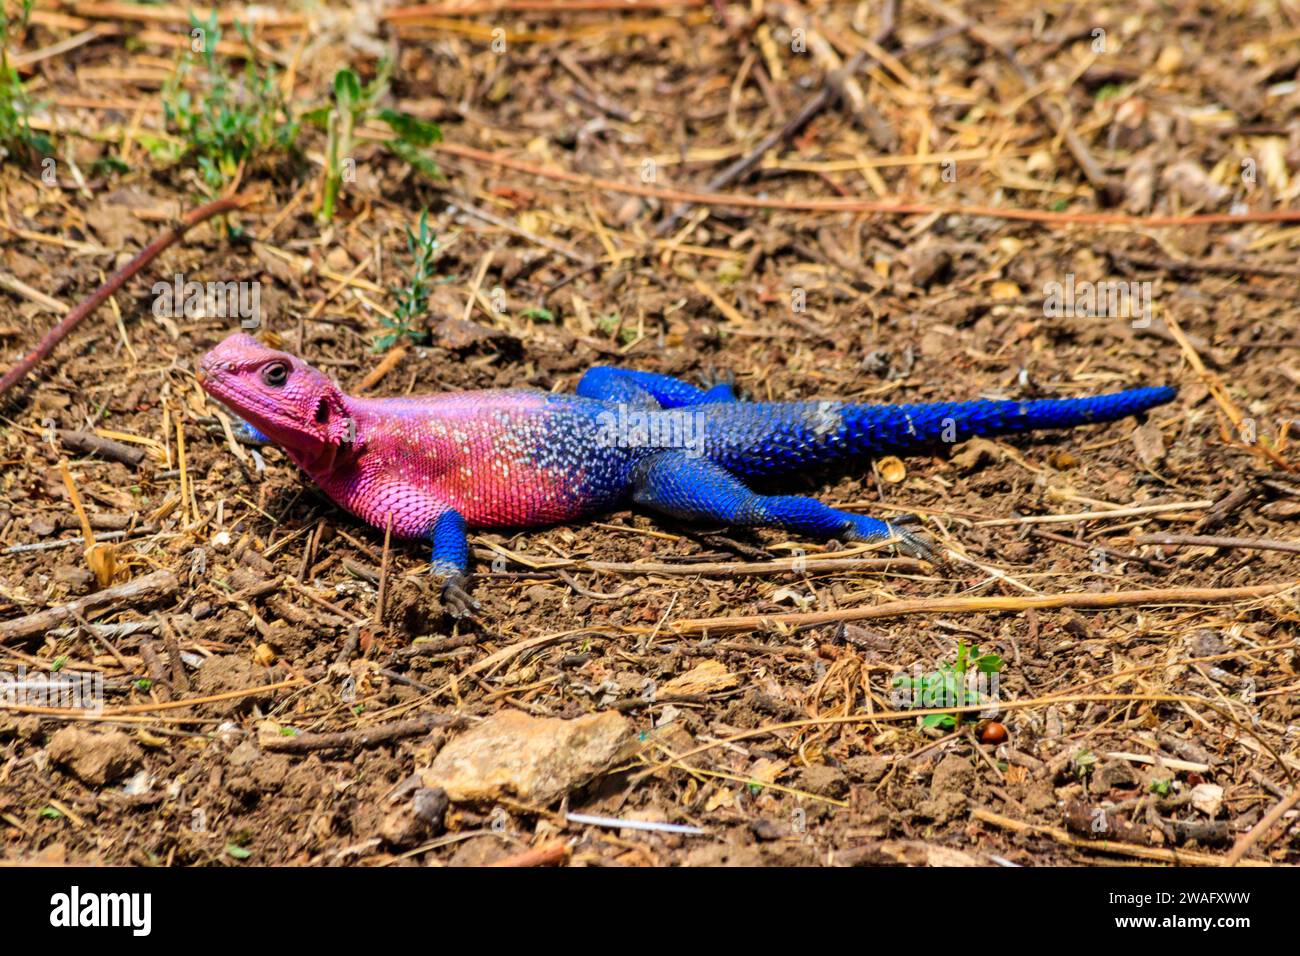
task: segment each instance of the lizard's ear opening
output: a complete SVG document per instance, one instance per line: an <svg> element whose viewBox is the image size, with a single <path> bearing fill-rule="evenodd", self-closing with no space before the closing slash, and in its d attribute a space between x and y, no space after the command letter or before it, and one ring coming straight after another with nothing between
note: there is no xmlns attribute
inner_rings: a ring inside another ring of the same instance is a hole
<svg viewBox="0 0 1300 956"><path fill-rule="evenodd" d="M330 413L329 408L329 404L327 398L321 397L318 402L315 414L315 421L319 424L323 425L328 422Z"/></svg>

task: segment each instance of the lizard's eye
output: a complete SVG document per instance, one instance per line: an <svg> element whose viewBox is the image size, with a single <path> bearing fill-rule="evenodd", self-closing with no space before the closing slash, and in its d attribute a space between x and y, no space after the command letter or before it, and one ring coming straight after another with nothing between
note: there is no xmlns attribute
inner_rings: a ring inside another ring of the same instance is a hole
<svg viewBox="0 0 1300 956"><path fill-rule="evenodd" d="M329 418L329 408L327 400L322 397L319 401L316 409L315 416L316 422L323 425L327 423Z"/></svg>
<svg viewBox="0 0 1300 956"><path fill-rule="evenodd" d="M274 362L264 367L261 373L262 379L266 385L273 387L280 387L286 382L289 370L287 365L282 362Z"/></svg>

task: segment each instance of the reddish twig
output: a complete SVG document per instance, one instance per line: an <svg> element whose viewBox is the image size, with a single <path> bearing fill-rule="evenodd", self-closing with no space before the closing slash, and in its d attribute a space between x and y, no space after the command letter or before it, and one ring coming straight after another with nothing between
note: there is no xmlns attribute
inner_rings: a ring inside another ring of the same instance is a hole
<svg viewBox="0 0 1300 956"><path fill-rule="evenodd" d="M89 296L75 307L44 337L34 350L26 355L0 379L0 395L4 394L50 354L62 339L161 253L181 238L191 228L215 216L236 210L252 200L244 194L221 198L205 204L189 212L144 248Z"/></svg>
<svg viewBox="0 0 1300 956"><path fill-rule="evenodd" d="M523 868L558 864L564 861L568 852L567 844L562 839L519 853L489 864L492 867L502 867Z"/></svg>

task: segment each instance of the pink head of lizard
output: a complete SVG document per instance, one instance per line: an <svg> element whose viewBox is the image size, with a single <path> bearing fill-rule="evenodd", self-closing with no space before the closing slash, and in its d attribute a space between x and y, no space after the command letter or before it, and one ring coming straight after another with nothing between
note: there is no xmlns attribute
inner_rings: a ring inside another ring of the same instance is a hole
<svg viewBox="0 0 1300 956"><path fill-rule="evenodd" d="M341 448L355 440L355 429L346 397L329 378L289 353L271 349L245 333L231 334L203 357L200 364L200 381L205 390L286 451L309 473L330 470Z"/></svg>

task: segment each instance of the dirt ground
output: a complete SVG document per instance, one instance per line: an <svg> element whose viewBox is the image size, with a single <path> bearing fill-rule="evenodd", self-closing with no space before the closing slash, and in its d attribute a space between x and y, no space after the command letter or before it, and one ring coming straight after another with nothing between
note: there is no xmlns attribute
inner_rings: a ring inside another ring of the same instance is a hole
<svg viewBox="0 0 1300 956"><path fill-rule="evenodd" d="M0 671L102 674L103 713L0 704L0 859L143 865L422 865L559 862L569 865L1091 865L1105 862L1298 864L1300 585L1300 327L1296 224L1253 215L1296 207L1300 186L1300 7L1296 4L901 2L827 4L631 2L606 10L429 10L417 18L292 5L252 34L294 111L327 102L335 69L348 62L368 81L385 51L395 64L384 104L442 128L436 181L376 141L359 147L332 224L317 216L327 137L305 125L293 150L262 151L221 185L253 197L246 209L192 229L80 325L0 404L0 625L164 571L176 585L95 604L0 645ZM349 390L387 396L507 385L566 391L596 362L663 372L706 384L730 377L747 398L902 402L1051 397L1172 383L1180 396L1142 420L987 442L800 479L785 489L882 517L916 514L945 560L818 570L816 559L843 546L617 511L585 524L473 536L479 619L460 623L442 613L424 546L385 538L328 501L279 450L237 447L193 376L199 356L240 326L238 316L158 314L155 283L185 280L258 283L262 339L302 355ZM5 369L178 215L216 194L191 160L162 161L146 144L168 129L161 98L188 38L185 18L133 16L119 4L49 3L12 40L33 105L31 127L52 139L53 183L36 153L13 152L0 170L0 358ZM547 800L510 794L451 802L421 781L441 750L506 710L543 718L619 713L636 745ZM897 675L944 674L964 643L998 659L996 715L930 720L900 712ZM440 244L420 339L376 349L411 261L406 235L424 209ZM1083 284L1124 282L1145 310L1125 315L1080 305ZM859 614L892 601L1005 597L1005 611L938 603L898 617ZM1160 591L1110 609L1034 604L1034 596ZM764 207L679 201L673 189L775 199ZM698 828L684 833L572 822L567 813ZM811 199L930 204L927 209L811 209ZM87 432L135 455L109 461L65 432ZM87 556L72 489L100 542ZM1155 535L1216 536L1210 543L1152 544ZM751 168L718 177L774 134ZM247 53L229 30L232 77ZM1287 591L1203 593L1279 584ZM1038 209L1040 222L997 214Z"/></svg>

